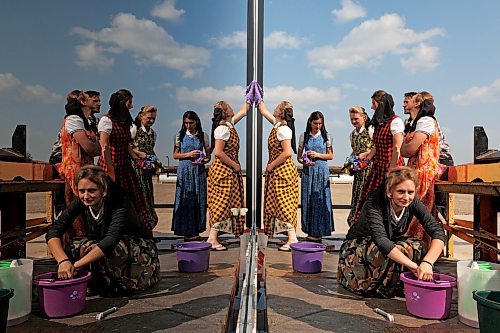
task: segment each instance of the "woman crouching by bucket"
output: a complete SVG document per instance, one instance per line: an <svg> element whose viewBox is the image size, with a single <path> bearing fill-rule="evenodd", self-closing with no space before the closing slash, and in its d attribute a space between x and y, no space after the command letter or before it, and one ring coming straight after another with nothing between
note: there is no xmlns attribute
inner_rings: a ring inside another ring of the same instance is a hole
<svg viewBox="0 0 500 333"><path fill-rule="evenodd" d="M435 219L419 199L415 198L418 179L414 170L408 167L397 167L388 173L385 185L370 193L363 207L360 217L357 222L351 226L340 249L337 279L342 286L351 292L368 297L378 297L389 298L402 293L403 285L399 279L402 270L411 270L420 280L429 281L433 280L433 264L440 256L444 247L445 237L443 227ZM428 251L423 242L417 239L404 237L414 215L432 239Z"/></svg>
<svg viewBox="0 0 500 333"><path fill-rule="evenodd" d="M125 196L121 194L119 189L106 174L103 169L97 166L89 165L80 168L75 178L75 184L78 189L78 195L62 213L49 229L46 236L47 243L52 254L57 262L59 279L68 279L73 278L78 270L84 268L91 271L93 275L90 285L91 289L95 287L94 292L103 295L111 295L130 294L143 291L158 283L160 279L159 273L160 267L157 248L151 233L139 219L134 210L132 202ZM72 239L64 248L61 240L64 233L78 216L82 216L90 231L88 235Z"/></svg>

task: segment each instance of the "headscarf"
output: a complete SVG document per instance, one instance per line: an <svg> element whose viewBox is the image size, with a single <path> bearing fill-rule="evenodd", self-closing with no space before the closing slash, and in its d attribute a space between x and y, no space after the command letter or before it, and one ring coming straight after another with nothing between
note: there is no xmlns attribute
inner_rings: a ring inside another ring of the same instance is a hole
<svg viewBox="0 0 500 333"><path fill-rule="evenodd" d="M125 101L122 95L116 92L111 95L109 102L110 109L109 111L109 115L125 126L129 127L133 124L133 120L129 110L125 105Z"/></svg>
<svg viewBox="0 0 500 333"><path fill-rule="evenodd" d="M66 117L71 115L75 115L81 118L83 121L84 126L85 130L90 131L97 133L97 128L96 124L92 122L86 117L85 116L82 109L80 101L76 98L75 98L68 101L65 106L66 113Z"/></svg>
<svg viewBox="0 0 500 333"><path fill-rule="evenodd" d="M393 98L389 93L385 93L378 105L377 109L375 110L374 115L371 121L371 125L375 128L383 124L392 118L395 114L393 110L394 104Z"/></svg>
<svg viewBox="0 0 500 333"><path fill-rule="evenodd" d="M211 147L212 151L215 146L215 138L214 133L215 129L219 126L221 121L224 119L225 113L223 109L219 107L215 107L213 113L212 123L211 136Z"/></svg>
<svg viewBox="0 0 500 333"><path fill-rule="evenodd" d="M435 107L431 100L427 99L421 103L421 105L420 109L416 117L413 121L408 122L408 123L405 127L405 129L404 133L410 133L415 131L418 120L423 117L427 116L431 117L435 119Z"/></svg>
<svg viewBox="0 0 500 333"><path fill-rule="evenodd" d="M285 108L283 111L283 117L286 122L288 127L292 130L292 134L291 145L293 150L295 154L297 153L296 146L295 128L294 124L295 120L293 117L293 109L289 108Z"/></svg>

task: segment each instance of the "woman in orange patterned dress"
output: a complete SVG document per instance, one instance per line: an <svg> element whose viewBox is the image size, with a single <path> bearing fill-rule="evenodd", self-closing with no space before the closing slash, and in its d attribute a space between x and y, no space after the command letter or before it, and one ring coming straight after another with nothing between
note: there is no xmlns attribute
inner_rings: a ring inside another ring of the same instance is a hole
<svg viewBox="0 0 500 333"><path fill-rule="evenodd" d="M417 192L417 196L434 216L437 216L434 201L434 186L435 180L439 178L440 173L439 158L440 151L439 144L439 134L437 120L434 118L435 108L430 99L423 100L422 94L418 93L408 100L405 106L405 111L410 113L412 121L405 127L405 138L401 150L402 157L409 157L407 165L416 170L420 184ZM428 246L430 243L430 238L418 222L413 218L407 233L408 236L417 238L423 240Z"/></svg>
<svg viewBox="0 0 500 333"><path fill-rule="evenodd" d="M210 166L208 175L207 186L209 217L209 222L211 227L207 241L212 244L212 250L222 251L227 249L219 242L218 237L219 232L231 233L238 237L243 233L245 220L244 216L239 215L235 218L232 218L232 208L240 209L245 206L244 197L243 178L238 157L240 140L234 125L240 121L246 114L251 104L245 103L237 114L235 115L230 105L224 101L215 102L212 121L211 142L211 147L214 153L214 160Z"/></svg>
<svg viewBox="0 0 500 333"><path fill-rule="evenodd" d="M264 231L268 237L273 237L274 233L288 233L288 239L286 243L278 249L281 251L290 251L290 245L298 242L296 234L299 191L298 172L293 160L292 155L296 152L295 133L293 113L293 108L292 104L286 101L282 101L275 109L273 114L270 113L263 101L259 101L258 108L261 113L273 126L268 139L269 160L266 169L264 200Z"/></svg>
<svg viewBox="0 0 500 333"><path fill-rule="evenodd" d="M99 156L101 151L99 142L97 139L97 127L90 121L91 109L85 104L89 96L82 91L72 91L67 97L67 104L65 105L66 115L61 127L62 160L58 168L58 172L65 181L65 198L66 206L73 201L74 198L78 197L78 191L74 182L75 177L79 168L85 165L89 165L94 164L94 157ZM86 229L84 224L81 219L77 219L68 233L69 238L82 235Z"/></svg>

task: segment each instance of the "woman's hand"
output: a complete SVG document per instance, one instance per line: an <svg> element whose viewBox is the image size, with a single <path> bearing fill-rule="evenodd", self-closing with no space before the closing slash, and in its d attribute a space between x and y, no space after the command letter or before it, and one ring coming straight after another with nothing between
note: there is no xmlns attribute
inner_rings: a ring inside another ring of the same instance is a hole
<svg viewBox="0 0 500 333"><path fill-rule="evenodd" d="M148 155L144 152L138 151L136 153L137 157L141 159L145 159L147 156Z"/></svg>
<svg viewBox="0 0 500 333"><path fill-rule="evenodd" d="M66 260L58 265L58 278L61 279L68 279L73 278L76 272L76 269L72 263L68 260Z"/></svg>
<svg viewBox="0 0 500 333"><path fill-rule="evenodd" d="M320 157L321 154L318 153L314 151L310 150L308 153L309 158L316 158Z"/></svg>
<svg viewBox="0 0 500 333"><path fill-rule="evenodd" d="M362 152L364 153L360 153L358 156L359 159L366 159L369 154L369 152Z"/></svg>
<svg viewBox="0 0 500 333"><path fill-rule="evenodd" d="M433 269L432 265L426 262L422 261L418 267L416 273L418 280L429 281L433 281Z"/></svg>
<svg viewBox="0 0 500 333"><path fill-rule="evenodd" d="M110 166L109 168L108 166L108 170L107 172L110 178L114 181L116 181L115 170L114 171L114 166Z"/></svg>
<svg viewBox="0 0 500 333"><path fill-rule="evenodd" d="M272 172L273 168L273 167L270 162L269 164L267 164L266 168L266 172L268 173Z"/></svg>
<svg viewBox="0 0 500 333"><path fill-rule="evenodd" d="M240 172L241 171L241 167L239 163L235 163L235 166L233 168L236 172Z"/></svg>
<svg viewBox="0 0 500 333"><path fill-rule="evenodd" d="M187 153L186 153L188 158L196 158L200 155L200 151L198 150L193 150L191 151Z"/></svg>

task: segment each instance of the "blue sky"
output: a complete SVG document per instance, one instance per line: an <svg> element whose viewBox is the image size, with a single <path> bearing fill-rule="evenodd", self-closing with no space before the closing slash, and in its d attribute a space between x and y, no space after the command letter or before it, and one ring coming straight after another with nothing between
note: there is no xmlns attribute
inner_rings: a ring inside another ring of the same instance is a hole
<svg viewBox="0 0 500 333"><path fill-rule="evenodd" d="M173 136L180 129L182 113L189 109L199 112L205 130L209 132L212 104L218 100L227 100L236 110L241 106L246 78L246 0L87 1L59 0L48 1L19 0L0 3L0 146L8 148L16 124L28 124L28 150L36 160L46 160L64 115L65 95L73 89L99 90L102 101L101 115L106 114L110 94L120 88L130 89L134 95L133 117L143 104L157 105L159 111L155 129L158 133L157 154L166 164L166 155L172 156ZM447 136L455 161L461 164L471 162L473 157L473 125L483 125L489 137L490 148L499 148L498 107L500 100L500 25L496 24L500 10L500 2L493 0L474 1L456 0L431 1L271 0L265 2L264 86L266 103L273 108L282 99L291 101L295 107L297 137L305 128L306 119L312 111L319 110L325 114L327 128L334 140L335 157L331 165L341 165L350 151L348 133L352 130L347 111L350 106L360 105L369 110L371 93L381 88L392 94L395 100L395 111L402 117L403 92L428 89L435 96L438 119ZM245 121L236 126L242 138L241 161L245 161ZM264 136L266 140L270 127L265 125Z"/></svg>

